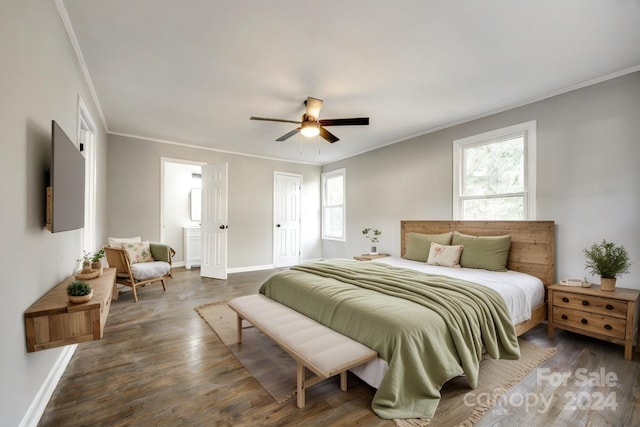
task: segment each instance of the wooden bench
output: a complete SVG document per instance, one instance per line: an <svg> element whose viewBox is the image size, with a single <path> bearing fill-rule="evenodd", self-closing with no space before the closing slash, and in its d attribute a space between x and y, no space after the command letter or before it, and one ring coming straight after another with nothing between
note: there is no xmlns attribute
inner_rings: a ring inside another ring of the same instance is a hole
<svg viewBox="0 0 640 427"><path fill-rule="evenodd" d="M305 405L305 389L332 376L340 374L340 386L343 391L347 391L347 370L377 358L377 352L321 324L286 306L259 294L235 298L227 304L237 313L238 343L242 343L242 319L247 321L273 340L297 361L297 406L302 409ZM306 379L306 368L316 375Z"/></svg>

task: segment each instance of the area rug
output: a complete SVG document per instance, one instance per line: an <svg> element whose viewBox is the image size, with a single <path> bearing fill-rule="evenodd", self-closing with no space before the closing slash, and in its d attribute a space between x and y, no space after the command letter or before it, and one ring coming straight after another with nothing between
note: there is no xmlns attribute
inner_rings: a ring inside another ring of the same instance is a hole
<svg viewBox="0 0 640 427"><path fill-rule="evenodd" d="M442 389L442 397L433 419L420 419L394 420L399 427L422 426L429 424L472 426L510 389L531 373L535 368L555 354L555 349L541 348L521 339L520 344L521 356L520 360L494 360L487 356L481 363L478 386L476 389L471 389L463 377L456 378L446 383ZM274 399L280 403L295 395L296 379L295 363L292 358L270 339L248 324L243 324L242 345L237 344L237 322L235 313L224 301L197 306L195 310L217 335L238 360Z"/></svg>

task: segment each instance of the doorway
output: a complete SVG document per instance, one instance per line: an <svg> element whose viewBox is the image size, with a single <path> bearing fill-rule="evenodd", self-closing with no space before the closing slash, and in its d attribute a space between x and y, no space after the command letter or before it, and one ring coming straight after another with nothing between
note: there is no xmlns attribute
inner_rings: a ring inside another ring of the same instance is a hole
<svg viewBox="0 0 640 427"><path fill-rule="evenodd" d="M186 257L185 236L189 230L200 230L200 220L196 217L191 215L191 198L193 190L199 190L202 185L201 181L202 167L205 163L188 161L179 159L161 158L161 201L160 224L160 241L167 244L177 251L172 263L177 267L185 265ZM190 267L199 265L199 249L189 254L190 260L198 259L190 263ZM199 241L195 247L199 248Z"/></svg>

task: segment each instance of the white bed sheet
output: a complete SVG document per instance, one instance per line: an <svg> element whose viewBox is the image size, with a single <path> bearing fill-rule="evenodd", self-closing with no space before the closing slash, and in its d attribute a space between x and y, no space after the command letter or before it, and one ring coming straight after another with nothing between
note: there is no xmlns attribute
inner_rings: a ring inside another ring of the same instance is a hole
<svg viewBox="0 0 640 427"><path fill-rule="evenodd" d="M532 308L544 303L545 290L541 280L531 275L514 271L498 272L480 269L460 268L455 268L429 265L425 263L394 257L385 257L370 262L377 262L427 273L444 275L476 283L491 288L501 295L505 302L514 325L530 319Z"/></svg>
<svg viewBox="0 0 640 427"><path fill-rule="evenodd" d="M533 276L515 271L499 272L479 269L455 268L429 265L425 263L394 257L384 257L369 262L377 262L398 267L406 268L431 274L437 274L449 276L476 283L494 289L504 299L514 325L530 319L532 308L538 306L544 302L545 289L541 280ZM387 362L382 359L378 358L369 362L351 369L352 372L373 387L378 388L388 368Z"/></svg>

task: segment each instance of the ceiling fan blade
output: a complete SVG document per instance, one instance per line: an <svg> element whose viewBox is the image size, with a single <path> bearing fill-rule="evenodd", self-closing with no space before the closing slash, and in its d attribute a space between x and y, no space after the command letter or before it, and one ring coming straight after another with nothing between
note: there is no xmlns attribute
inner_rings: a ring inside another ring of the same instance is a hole
<svg viewBox="0 0 640 427"><path fill-rule="evenodd" d="M339 139L334 135L325 129L321 126L320 125L319 131L320 131L319 135L323 138L330 143L333 143L340 140Z"/></svg>
<svg viewBox="0 0 640 427"><path fill-rule="evenodd" d="M317 120L319 117L319 113L323 103L323 101L309 96L305 102L306 110L306 115L312 117Z"/></svg>
<svg viewBox="0 0 640 427"><path fill-rule="evenodd" d="M267 121L278 122L291 123L298 124L302 123L299 121L283 119L268 118L251 116L250 119L251 120Z"/></svg>
<svg viewBox="0 0 640 427"><path fill-rule="evenodd" d="M276 141L284 141L289 138L300 132L301 128L300 126L292 131L288 132L288 133L276 139Z"/></svg>
<svg viewBox="0 0 640 427"><path fill-rule="evenodd" d="M334 119L324 119L318 121L323 126L340 126L363 125L369 125L369 117L364 117L362 118L356 118Z"/></svg>

